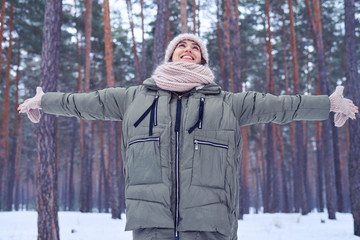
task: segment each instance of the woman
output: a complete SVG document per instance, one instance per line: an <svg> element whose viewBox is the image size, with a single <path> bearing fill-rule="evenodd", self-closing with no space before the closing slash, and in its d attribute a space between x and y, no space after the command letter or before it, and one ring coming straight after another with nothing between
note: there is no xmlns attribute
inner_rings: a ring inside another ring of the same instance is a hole
<svg viewBox="0 0 360 240"><path fill-rule="evenodd" d="M75 116L86 119L117 120L123 121L122 146L126 184L126 197L127 215L126 230L132 230L134 240L150 239L163 240L178 239L229 240L237 239L237 225L239 194L238 175L241 159L241 143L240 126L271 122L283 124L296 120L327 120L330 111L336 111L335 124L341 127L349 117L354 119L358 108L349 100L342 97L342 87L338 87L336 92L330 96L276 96L254 92L232 93L224 91L214 82L214 76L208 66L208 55L206 47L197 36L190 34L181 34L171 41L166 51L164 64L157 67L151 78L144 81L143 85L129 88L111 88L88 93L44 93L38 87L36 96L19 106L20 112L27 113L31 121L36 122L40 120L40 109L46 113L67 116Z"/></svg>

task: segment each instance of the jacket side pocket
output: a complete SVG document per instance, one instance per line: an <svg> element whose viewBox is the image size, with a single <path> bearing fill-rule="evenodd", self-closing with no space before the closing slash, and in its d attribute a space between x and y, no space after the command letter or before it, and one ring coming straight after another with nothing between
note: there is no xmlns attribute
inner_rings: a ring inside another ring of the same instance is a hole
<svg viewBox="0 0 360 240"><path fill-rule="evenodd" d="M229 148L228 144L221 142L218 140L205 140L198 138L194 138L194 149L192 181L192 185L197 186L202 186L218 188L224 188L225 180L225 170L227 163L228 148Z"/></svg>
<svg viewBox="0 0 360 240"><path fill-rule="evenodd" d="M128 159L127 170L129 185L150 184L162 183L162 174L160 160L160 137L147 137L145 138L140 138L132 140L128 143Z"/></svg>

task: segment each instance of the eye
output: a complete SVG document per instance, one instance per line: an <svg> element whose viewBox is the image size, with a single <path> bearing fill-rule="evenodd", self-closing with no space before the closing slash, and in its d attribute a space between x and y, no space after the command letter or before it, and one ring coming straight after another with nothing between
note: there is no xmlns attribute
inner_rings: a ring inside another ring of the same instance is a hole
<svg viewBox="0 0 360 240"><path fill-rule="evenodd" d="M199 47L198 46L194 46L193 49L198 50L199 50Z"/></svg>
<svg viewBox="0 0 360 240"><path fill-rule="evenodd" d="M185 44L183 43L181 43L177 46L180 47L185 47Z"/></svg>

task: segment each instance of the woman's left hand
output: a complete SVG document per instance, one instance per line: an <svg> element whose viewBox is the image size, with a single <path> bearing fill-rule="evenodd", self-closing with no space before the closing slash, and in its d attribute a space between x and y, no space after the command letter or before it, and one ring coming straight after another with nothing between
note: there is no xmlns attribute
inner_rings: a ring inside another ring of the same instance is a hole
<svg viewBox="0 0 360 240"><path fill-rule="evenodd" d="M352 100L344 98L343 93L344 87L342 86L337 86L335 92L329 96L330 102L330 111L336 112L335 113L334 121L336 127L340 127L343 126L348 118L355 119L355 114L358 113L358 107L354 104Z"/></svg>

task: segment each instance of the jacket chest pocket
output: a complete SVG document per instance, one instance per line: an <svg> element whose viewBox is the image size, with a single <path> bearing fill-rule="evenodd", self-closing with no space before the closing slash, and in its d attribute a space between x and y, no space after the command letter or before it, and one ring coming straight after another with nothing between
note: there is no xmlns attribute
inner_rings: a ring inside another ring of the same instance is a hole
<svg viewBox="0 0 360 240"><path fill-rule="evenodd" d="M132 140L128 143L128 147L127 154L128 158L127 171L127 177L130 185L148 184L152 184L161 183L162 179L160 157L160 137L148 137L144 138L140 138Z"/></svg>
<svg viewBox="0 0 360 240"><path fill-rule="evenodd" d="M220 188L224 189L225 181L225 173L227 164L227 160L228 152L229 147L227 143L221 142L218 140L204 140L196 138L194 140L194 155L193 160L192 181L192 185L198 186L202 186Z"/></svg>

